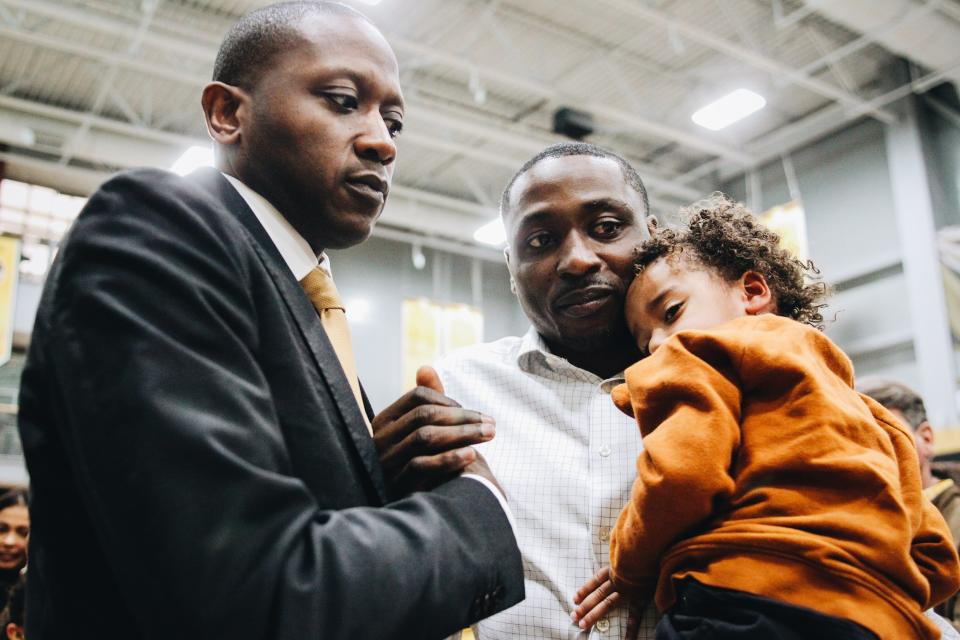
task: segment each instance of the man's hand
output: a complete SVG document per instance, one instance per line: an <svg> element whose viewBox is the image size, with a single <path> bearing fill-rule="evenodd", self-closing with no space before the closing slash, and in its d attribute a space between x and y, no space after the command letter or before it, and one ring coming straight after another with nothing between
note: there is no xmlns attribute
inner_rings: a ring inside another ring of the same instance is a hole
<svg viewBox="0 0 960 640"><path fill-rule="evenodd" d="M417 386L375 417L372 422L373 436L384 472L394 491L404 494L412 491L429 489L465 471L493 478L483 461L482 468L466 468L477 463L479 455L471 445L486 442L494 437L495 424L493 419L478 412L464 409L458 403L444 395L442 384L433 368L424 366L419 369L416 376Z"/></svg>
<svg viewBox="0 0 960 640"><path fill-rule="evenodd" d="M571 619L577 624L580 629L586 630L592 627L596 622L610 611L621 601L622 597L611 580L609 566L600 570L577 591L573 601L577 606L571 614ZM640 608L631 603L629 608L625 640L636 640L639 632Z"/></svg>

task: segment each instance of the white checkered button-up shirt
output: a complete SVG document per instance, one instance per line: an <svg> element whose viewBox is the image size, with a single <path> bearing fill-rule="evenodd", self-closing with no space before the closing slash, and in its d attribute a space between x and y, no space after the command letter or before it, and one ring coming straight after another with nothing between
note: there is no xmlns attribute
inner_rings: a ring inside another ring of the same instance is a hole
<svg viewBox="0 0 960 640"><path fill-rule="evenodd" d="M609 560L609 536L636 476L635 461L641 449L641 438L635 422L617 410L608 393L621 378L604 380L552 354L532 327L522 338L513 337L456 351L436 364L447 395L469 408L492 416L497 422L496 438L478 447L507 493L524 562L526 599L514 607L478 624L479 640L524 639L548 640L624 638L627 611L622 606L600 621L588 635L570 621L573 594ZM657 617L652 607L645 612L639 640L652 640Z"/></svg>

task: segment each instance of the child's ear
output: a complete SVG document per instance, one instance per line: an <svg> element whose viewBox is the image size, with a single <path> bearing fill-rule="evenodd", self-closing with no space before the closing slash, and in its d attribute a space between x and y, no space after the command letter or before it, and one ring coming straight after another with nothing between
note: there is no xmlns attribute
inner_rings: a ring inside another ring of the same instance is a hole
<svg viewBox="0 0 960 640"><path fill-rule="evenodd" d="M776 304L771 290L763 275L754 271L747 271L741 277L740 282L744 296L744 309L748 315L757 315L763 313L776 313Z"/></svg>

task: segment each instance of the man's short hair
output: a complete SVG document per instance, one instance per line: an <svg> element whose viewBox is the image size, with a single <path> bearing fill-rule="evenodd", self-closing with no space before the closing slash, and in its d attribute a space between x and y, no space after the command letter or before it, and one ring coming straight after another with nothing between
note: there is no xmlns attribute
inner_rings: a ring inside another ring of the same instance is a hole
<svg viewBox="0 0 960 640"><path fill-rule="evenodd" d="M277 54L295 45L301 38L297 28L305 17L319 15L345 15L369 21L361 12L341 3L322 0L301 0L274 4L257 9L245 15L228 30L218 51L213 72L213 80L249 90L256 85L264 71L269 68Z"/></svg>
<svg viewBox="0 0 960 640"><path fill-rule="evenodd" d="M590 156L609 159L615 161L621 168L625 183L640 194L644 209L644 216L649 212L649 200L647 191L639 175L632 165L622 157L613 152L589 143L579 142L562 142L550 146L540 152L525 163L509 181L501 196L500 207L501 217L505 217L509 207L511 191L517 180L534 166L545 159L573 156Z"/></svg>
<svg viewBox="0 0 960 640"><path fill-rule="evenodd" d="M906 385L897 381L878 378L868 378L859 382L857 386L860 392L872 398L889 410L897 410L901 412L914 430L928 420L923 399L916 392Z"/></svg>

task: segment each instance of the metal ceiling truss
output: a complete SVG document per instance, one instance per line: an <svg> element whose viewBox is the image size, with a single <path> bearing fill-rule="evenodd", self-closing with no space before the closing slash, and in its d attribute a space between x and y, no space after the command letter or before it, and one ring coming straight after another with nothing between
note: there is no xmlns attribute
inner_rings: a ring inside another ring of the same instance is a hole
<svg viewBox="0 0 960 640"><path fill-rule="evenodd" d="M895 97L919 90L917 81L873 100L857 95L850 86L838 87L813 76L820 71L870 44L870 33L823 55L820 59L797 70L750 47L735 43L648 5L627 0L597 0L612 9L664 28L675 37L684 38L764 71L780 81L802 87L836 103L791 125L740 148L639 116L635 113L580 99L546 83L506 70L485 65L429 44L386 33L395 49L423 64L437 65L462 72L473 89L499 84L518 89L540 99L539 105L564 105L589 112L616 128L712 157L682 176L669 176L647 163L635 163L651 190L669 200L690 201L702 193L694 184L718 170L725 176L768 161L772 142L790 140L791 147L778 149L778 155L808 142L826 128L866 115L886 123L896 122L896 113L885 108ZM28 28L29 15L115 36L127 32L131 22L43 0L0 0L0 36L77 56L101 64L107 70L93 104L79 126L78 135L64 149L63 162L68 162L89 126L166 136L152 116L151 101L145 100L138 112L111 83L119 68L191 86L202 87L209 79L196 70L180 69L134 57L142 46L197 63L195 69L205 68L215 56L217 44L215 36L178 25L160 25L154 0L153 10L144 12L130 47L122 53L66 40ZM421 98L411 99L411 110L433 126L409 132L408 139L415 145L509 169L519 166L525 158L557 139L524 124L480 120L475 114L451 114ZM775 25L785 29L815 12L801 8L786 16L774 1ZM438 128L480 138L498 146L495 151L448 139ZM131 123L120 128L97 116L107 100ZM496 26L498 0L494 0L483 12L484 23ZM931 0L903 17L904 21L939 6L943 0ZM615 66L622 44L600 59ZM621 91L629 99L629 86ZM173 113L174 120L184 116Z"/></svg>

